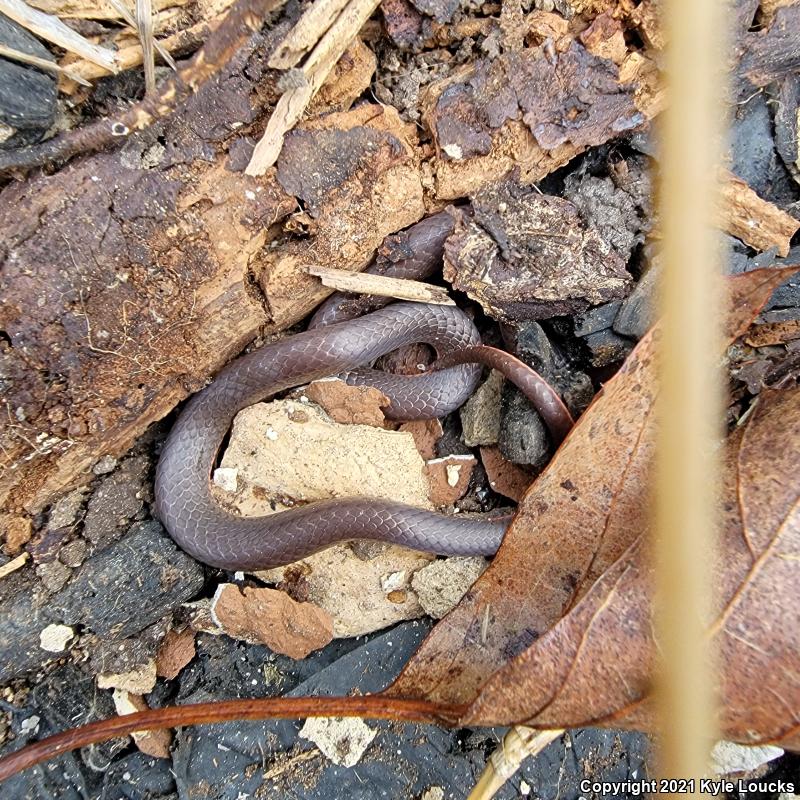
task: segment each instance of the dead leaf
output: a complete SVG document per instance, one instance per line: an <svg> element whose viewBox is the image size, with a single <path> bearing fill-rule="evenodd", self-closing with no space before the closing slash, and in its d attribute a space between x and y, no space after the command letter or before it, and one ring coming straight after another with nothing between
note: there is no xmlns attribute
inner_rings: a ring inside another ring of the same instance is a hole
<svg viewBox="0 0 800 800"><path fill-rule="evenodd" d="M544 472L528 491L492 565L453 612L434 629L387 693L392 696L424 698L437 702L457 704L472 703L492 673L528 649L586 596L586 603L607 585L615 585L624 561L620 560L648 525L649 470L655 437L652 416L657 372L654 357L658 328L646 335L622 367L585 412ZM741 335L775 289L792 271L771 269L754 271L728 279L729 311L723 323L727 342ZM638 570L634 552L629 570ZM626 575L626 585L638 586Z"/></svg>
<svg viewBox="0 0 800 800"><path fill-rule="evenodd" d="M800 672L797 661L800 650L800 610L796 601L800 572L800 484L795 480L800 460L800 389L788 391L764 390L746 428L735 431L727 443L725 454L722 541L714 564L716 610L710 632L720 668L720 728L724 738L750 744L769 742L790 748L800 747ZM518 722L544 728L596 725L654 728L655 719L648 691L655 652L651 623L651 574L645 537L641 536L553 629L490 678L459 724L490 725Z"/></svg>

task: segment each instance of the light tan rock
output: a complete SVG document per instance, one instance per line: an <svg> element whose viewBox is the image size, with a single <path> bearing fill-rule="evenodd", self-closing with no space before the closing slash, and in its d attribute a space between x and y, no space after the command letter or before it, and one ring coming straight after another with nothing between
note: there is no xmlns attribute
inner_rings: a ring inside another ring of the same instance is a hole
<svg viewBox="0 0 800 800"><path fill-rule="evenodd" d="M390 431L364 425L346 425L335 423L313 403L296 400L281 400L252 407L238 414L221 468L237 470L237 490L235 494L215 490L223 503L245 514L267 514L297 502L354 496L380 498L431 509L428 482L424 473L425 463L410 432ZM424 614L409 583L414 572L431 561L431 556L403 548L374 542L338 545L287 566L254 574L267 582L289 589L293 597L304 599L327 611L333 619L334 637L358 636ZM383 588L384 576L404 573L403 581L393 581L390 588Z"/></svg>
<svg viewBox="0 0 800 800"><path fill-rule="evenodd" d="M157 677L155 660L149 659L142 666L128 672L120 673L101 673L97 675L97 687L103 689L115 688L138 695L148 694L155 686Z"/></svg>
<svg viewBox="0 0 800 800"><path fill-rule="evenodd" d="M363 754L377 734L377 730L369 727L364 721L358 718L337 718L309 717L299 732L300 737L313 742L328 759L341 766L351 767L358 763Z"/></svg>
<svg viewBox="0 0 800 800"><path fill-rule="evenodd" d="M457 604L472 585L488 566L488 562L484 557L456 557L435 561L415 573L411 583L421 605L429 615L436 619L442 618Z"/></svg>

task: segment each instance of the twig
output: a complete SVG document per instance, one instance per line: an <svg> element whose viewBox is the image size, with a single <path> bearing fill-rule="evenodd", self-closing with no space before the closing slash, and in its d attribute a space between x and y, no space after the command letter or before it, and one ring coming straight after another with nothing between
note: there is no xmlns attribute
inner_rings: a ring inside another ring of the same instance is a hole
<svg viewBox="0 0 800 800"><path fill-rule="evenodd" d="M273 69L288 69L296 66L304 55L309 52L314 45L330 27L340 12L347 4L348 0L316 0L300 18L278 46L268 62L268 66Z"/></svg>
<svg viewBox="0 0 800 800"><path fill-rule="evenodd" d="M31 55L2 44L0 44L0 56L17 61L21 63L29 64L43 70L63 74L70 79L75 81L85 86L91 86L91 84L76 73L72 71L46 59Z"/></svg>
<svg viewBox="0 0 800 800"><path fill-rule="evenodd" d="M517 725L508 732L500 746L492 755L480 778L466 800L490 800L496 793L518 770L525 759L538 754L549 744L564 733L564 729L539 730Z"/></svg>
<svg viewBox="0 0 800 800"><path fill-rule="evenodd" d="M0 580L23 566L29 557L29 553L23 552L18 556L0 567Z"/></svg>
<svg viewBox="0 0 800 800"><path fill-rule="evenodd" d="M155 72L154 49L153 20L151 0L136 0L136 26L142 47L145 82L145 96L152 96L156 89Z"/></svg>
<svg viewBox="0 0 800 800"><path fill-rule="evenodd" d="M287 719L306 718L310 716L341 716L439 724L450 724L466 707L441 705L422 700L409 700L378 695L339 697L285 697L231 700L173 706L134 713L123 717L114 717L67 730L31 744L0 758L0 781L35 764L76 748L145 730L152 730L207 723L217 723L236 720Z"/></svg>
<svg viewBox="0 0 800 800"><path fill-rule="evenodd" d="M120 15L125 22L133 29L138 31L138 25L136 20L129 10L121 0L107 0L110 4ZM175 71L176 65L168 49L160 43L157 39L153 38L153 44L155 48L161 56L165 63ZM117 52L117 59L119 63L120 69L126 69L139 64L127 64L123 63L122 54L126 51L122 50Z"/></svg>
<svg viewBox="0 0 800 800"><path fill-rule="evenodd" d="M278 101L261 140L257 144L245 172L251 176L262 176L276 161L282 148L284 136L301 118L310 101L324 83L331 71L360 29L379 4L379 0L351 0L311 53L301 69L306 83L285 92Z"/></svg>
<svg viewBox="0 0 800 800"><path fill-rule="evenodd" d="M420 281L401 279L380 275L330 268L310 264L307 269L309 274L319 277L324 285L340 291L389 297L416 302L444 305L455 305L455 301L450 298L444 288L431 285Z"/></svg>
<svg viewBox="0 0 800 800"><path fill-rule="evenodd" d="M0 11L19 24L42 38L83 57L104 68L107 72L116 73L118 68L114 52L92 43L70 28L57 17L31 8L21 0L0 0Z"/></svg>
<svg viewBox="0 0 800 800"><path fill-rule="evenodd" d="M93 152L108 146L113 142L122 142L131 134L142 130L169 114L176 106L207 82L211 77L220 72L252 34L260 28L265 14L283 5L286 0L238 0L203 46L185 66L180 66L176 73L165 81L154 95L133 106L115 119L102 120L59 136L41 144L0 153L0 176L16 169L26 169L60 159L66 159L79 153Z"/></svg>

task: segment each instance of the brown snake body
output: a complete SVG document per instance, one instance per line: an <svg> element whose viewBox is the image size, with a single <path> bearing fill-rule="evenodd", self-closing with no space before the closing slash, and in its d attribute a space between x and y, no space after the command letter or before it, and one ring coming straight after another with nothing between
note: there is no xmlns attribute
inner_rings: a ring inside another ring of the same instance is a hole
<svg viewBox="0 0 800 800"><path fill-rule="evenodd" d="M318 378L339 374L349 383L374 385L392 400L385 414L392 419L427 419L444 415L459 407L470 395L480 379L479 360L501 369L540 407L543 403L556 419L570 416L559 399L537 374L509 354L481 346L478 332L465 314L456 307L398 303L359 318L322 326L265 346L228 364L209 386L191 398L168 436L158 465L155 486L156 513L176 542L190 554L209 565L234 570L262 569L289 563L342 540L366 538L392 542L424 551L450 555L493 554L498 548L508 521L488 520L482 517L447 516L396 503L364 498L325 501L262 517L237 517L221 508L210 493L210 472L222 441L237 411L276 393ZM447 214L440 214L409 229L410 256L400 266L409 278L418 266L417 274L426 274L441 258L442 245L453 224ZM396 376L360 367L401 346L421 342L431 345L447 367L416 376ZM566 431L559 431L557 421L553 435L560 441Z"/></svg>

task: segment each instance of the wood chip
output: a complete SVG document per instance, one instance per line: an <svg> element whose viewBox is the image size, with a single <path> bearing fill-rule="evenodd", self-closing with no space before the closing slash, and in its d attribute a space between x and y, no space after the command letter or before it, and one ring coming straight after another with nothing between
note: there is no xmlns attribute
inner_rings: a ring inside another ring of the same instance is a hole
<svg viewBox="0 0 800 800"><path fill-rule="evenodd" d="M149 730L137 731L132 734L135 743L139 750L147 755L159 758L169 758L172 739L172 732L168 729L160 729L156 730ZM113 693L113 698L116 710L119 715L126 715L150 709L144 698L140 695L116 688Z"/></svg>
<svg viewBox="0 0 800 800"><path fill-rule="evenodd" d="M0 567L0 580L23 566L29 557L28 552L23 552L23 553Z"/></svg>
<svg viewBox="0 0 800 800"><path fill-rule="evenodd" d="M773 204L759 197L749 185L731 173L726 173L721 189L721 207L717 214L718 222L722 228L758 251L765 251L772 247L777 248L778 254L785 257L789 253L791 239L800 227L800 222Z"/></svg>
<svg viewBox="0 0 800 800"><path fill-rule="evenodd" d="M450 455L444 457L432 459L426 462L424 472L429 481L431 502L438 508L444 508L452 505L464 496L468 488L473 470L477 463L477 459L471 455Z"/></svg>
<svg viewBox="0 0 800 800"><path fill-rule="evenodd" d="M195 632L191 627L181 631L169 630L159 648L156 658L156 674L168 680L174 679L187 664L191 661L195 654Z"/></svg>
<svg viewBox="0 0 800 800"><path fill-rule="evenodd" d="M454 306L455 302L448 295L446 289L419 281L394 278L381 275L328 268L318 265L309 265L308 270L309 274L319 277L324 286L346 292L376 295L415 302Z"/></svg>
<svg viewBox="0 0 800 800"><path fill-rule="evenodd" d="M349 0L315 0L278 46L268 62L268 66L273 69L288 69L296 66L299 62L311 49L331 26Z"/></svg>

